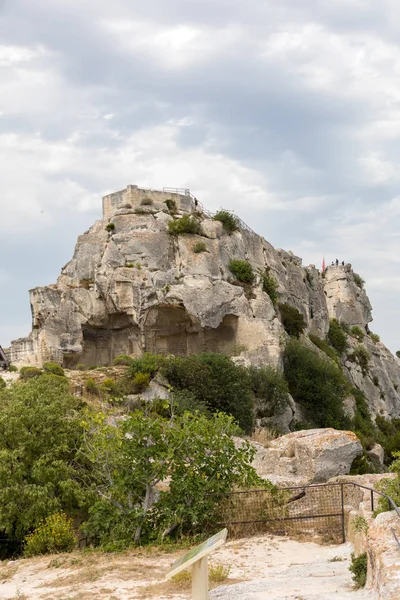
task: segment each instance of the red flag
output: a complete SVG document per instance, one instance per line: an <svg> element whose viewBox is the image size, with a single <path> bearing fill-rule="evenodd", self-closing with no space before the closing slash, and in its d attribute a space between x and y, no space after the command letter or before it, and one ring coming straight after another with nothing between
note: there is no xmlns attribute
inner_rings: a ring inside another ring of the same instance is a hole
<svg viewBox="0 0 400 600"><path fill-rule="evenodd" d="M322 264L322 273L324 273L325 269L325 257L323 257Z"/></svg>

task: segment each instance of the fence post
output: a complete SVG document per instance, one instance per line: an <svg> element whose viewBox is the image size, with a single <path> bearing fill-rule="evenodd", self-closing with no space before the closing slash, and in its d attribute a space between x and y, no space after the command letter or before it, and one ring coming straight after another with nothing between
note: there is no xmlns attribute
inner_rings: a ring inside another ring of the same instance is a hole
<svg viewBox="0 0 400 600"><path fill-rule="evenodd" d="M344 544L346 540L345 533L345 522L344 503L344 485L345 484L341 483L341 508L342 528L342 540Z"/></svg>
<svg viewBox="0 0 400 600"><path fill-rule="evenodd" d="M374 509L374 500L373 491L372 489L370 493L371 495L371 510L373 513Z"/></svg>

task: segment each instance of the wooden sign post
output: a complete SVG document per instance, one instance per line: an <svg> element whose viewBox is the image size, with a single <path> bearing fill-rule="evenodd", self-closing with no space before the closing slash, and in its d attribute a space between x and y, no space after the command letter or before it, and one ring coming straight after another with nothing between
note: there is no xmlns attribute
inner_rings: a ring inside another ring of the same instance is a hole
<svg viewBox="0 0 400 600"><path fill-rule="evenodd" d="M218 533L210 538L202 544L194 548L182 557L175 561L166 575L168 580L177 574L191 566L192 568L192 600L209 600L208 587L208 555L215 550L224 544L228 533L227 529L223 529Z"/></svg>

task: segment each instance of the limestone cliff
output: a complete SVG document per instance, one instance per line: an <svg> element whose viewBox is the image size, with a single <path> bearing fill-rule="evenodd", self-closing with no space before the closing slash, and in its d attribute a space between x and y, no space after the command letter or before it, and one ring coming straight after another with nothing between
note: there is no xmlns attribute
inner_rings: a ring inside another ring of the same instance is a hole
<svg viewBox="0 0 400 600"><path fill-rule="evenodd" d="M301 259L288 252L274 249L266 240L241 223L241 227L231 235L226 234L221 223L214 220L187 191L159 192L129 186L124 190L103 198L103 218L79 237L72 260L63 268L57 284L30 290L33 328L28 337L11 342L10 357L14 364L41 364L47 360L56 360L68 368L80 363L88 365L109 365L118 354L138 355L144 351L182 355L208 350L227 353L258 365L280 363L286 336L277 310L263 289L261 275L267 270L277 280L280 300L296 307L306 318L308 332L324 338L329 328L329 319L333 317L368 331L368 323L372 320L370 303L362 286L358 285L350 265L328 267L324 276L313 266L303 268ZM364 342L371 355L368 374L364 374L357 362L347 360L344 365L349 378L365 392L374 414L400 417L400 397L396 389L400 384L400 363L381 342L375 343L366 335ZM172 213L178 218L187 213L195 213L200 219L204 235L187 234L172 236L167 232ZM254 284L245 288L235 283L228 266L231 257L251 262L256 275ZM205 242L206 252L194 253L193 247L197 241Z"/></svg>

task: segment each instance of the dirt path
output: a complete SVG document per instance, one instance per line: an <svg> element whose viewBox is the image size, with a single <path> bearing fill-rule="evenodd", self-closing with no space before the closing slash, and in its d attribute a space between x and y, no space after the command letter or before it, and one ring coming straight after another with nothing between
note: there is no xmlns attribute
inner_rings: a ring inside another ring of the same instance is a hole
<svg viewBox="0 0 400 600"><path fill-rule="evenodd" d="M154 551L131 551L116 554L78 553L0 563L0 599L6 600L187 600L190 596L190 581L186 578L171 582L165 582L164 575L174 560L185 551L171 554ZM230 569L228 578L222 583L213 583L215 589L210 593L213 600L227 599L232 600L326 600L332 598L339 600L372 600L374 596L364 591L354 591L348 567L351 545L322 546L312 543L302 543L284 538L263 536L244 540L230 541L213 555L211 564Z"/></svg>

